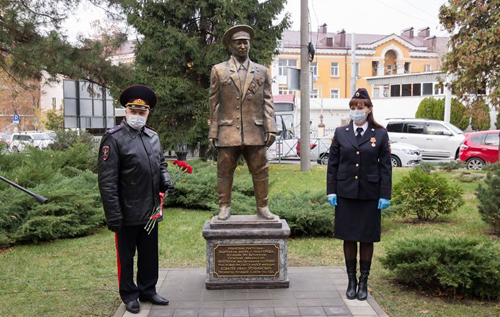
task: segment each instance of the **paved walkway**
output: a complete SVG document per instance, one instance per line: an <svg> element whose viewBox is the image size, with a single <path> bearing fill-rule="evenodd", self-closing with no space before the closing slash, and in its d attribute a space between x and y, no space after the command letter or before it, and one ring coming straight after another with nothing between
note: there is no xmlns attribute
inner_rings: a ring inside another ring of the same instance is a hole
<svg viewBox="0 0 500 317"><path fill-rule="evenodd" d="M388 317L371 295L367 301L347 300L345 296L345 290L347 283L347 276L344 267L288 267L290 289L213 290L206 290L204 284L206 276L206 269L169 269L161 270L158 286L159 294L169 299L169 306L154 306L149 303L141 303L141 313L136 315L126 312L123 303L117 310L115 317L220 317L324 316L351 317Z"/></svg>

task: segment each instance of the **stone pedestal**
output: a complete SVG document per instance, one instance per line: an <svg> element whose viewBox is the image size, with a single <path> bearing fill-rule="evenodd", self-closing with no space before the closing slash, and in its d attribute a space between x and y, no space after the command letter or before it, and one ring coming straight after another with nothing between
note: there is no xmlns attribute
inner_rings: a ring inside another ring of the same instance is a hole
<svg viewBox="0 0 500 317"><path fill-rule="evenodd" d="M246 216L232 216L227 220L221 221L214 217L203 226L203 234L207 244L207 276L205 284L207 289L227 289L268 288L289 288L289 281L287 271L287 240L290 234L290 229L286 221L276 217L272 220L266 220L254 215Z"/></svg>

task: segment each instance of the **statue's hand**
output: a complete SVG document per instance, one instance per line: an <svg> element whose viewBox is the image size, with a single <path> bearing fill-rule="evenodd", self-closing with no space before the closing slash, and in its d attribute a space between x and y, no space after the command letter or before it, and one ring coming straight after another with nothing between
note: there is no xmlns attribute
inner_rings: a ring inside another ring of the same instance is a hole
<svg viewBox="0 0 500 317"><path fill-rule="evenodd" d="M274 133L266 133L266 138L265 143L267 147L269 147L275 142L276 136Z"/></svg>
<svg viewBox="0 0 500 317"><path fill-rule="evenodd" d="M216 150L217 146L217 139L211 138L209 140L209 147L215 150Z"/></svg>

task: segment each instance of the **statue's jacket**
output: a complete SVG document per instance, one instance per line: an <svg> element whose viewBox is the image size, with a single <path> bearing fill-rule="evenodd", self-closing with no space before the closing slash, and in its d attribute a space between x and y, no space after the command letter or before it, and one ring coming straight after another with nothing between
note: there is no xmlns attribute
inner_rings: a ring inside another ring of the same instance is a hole
<svg viewBox="0 0 500 317"><path fill-rule="evenodd" d="M266 133L277 133L276 125L274 117L274 109L271 86L271 78L268 68L250 61L244 86L240 90L240 82L235 62L231 58L230 60L216 65L212 68L209 105L210 109L210 123L209 138L217 139L217 145L221 147L238 146L244 145L261 146L265 145Z"/></svg>

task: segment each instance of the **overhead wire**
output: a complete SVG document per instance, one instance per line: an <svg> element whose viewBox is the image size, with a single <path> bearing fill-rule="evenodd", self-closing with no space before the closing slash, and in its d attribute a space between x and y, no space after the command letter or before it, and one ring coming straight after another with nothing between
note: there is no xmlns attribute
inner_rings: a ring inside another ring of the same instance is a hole
<svg viewBox="0 0 500 317"><path fill-rule="evenodd" d="M393 7L379 0L374 0L377 2L387 7L404 15L411 17L415 19L417 19L425 23L430 24L432 24L429 21L421 19L421 18L414 16L403 11Z"/></svg>

